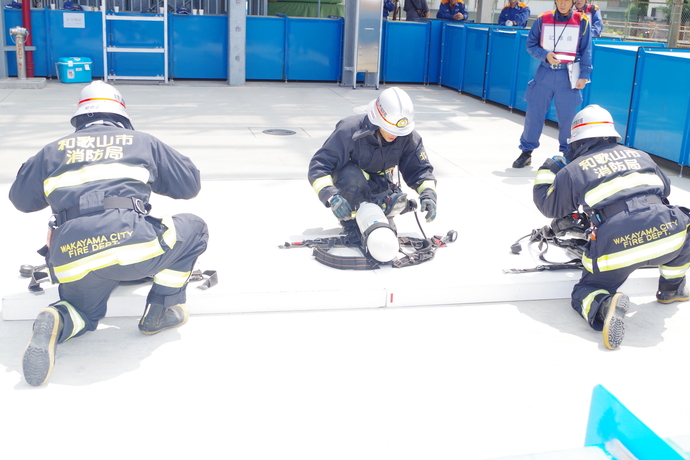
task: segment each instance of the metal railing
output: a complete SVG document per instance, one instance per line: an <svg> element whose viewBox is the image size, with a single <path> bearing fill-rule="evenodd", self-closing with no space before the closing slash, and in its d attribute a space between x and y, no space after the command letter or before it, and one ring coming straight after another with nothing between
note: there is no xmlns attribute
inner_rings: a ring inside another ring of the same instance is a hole
<svg viewBox="0 0 690 460"><path fill-rule="evenodd" d="M609 21L604 19L604 27L602 36L615 37L620 37L627 40L648 41L666 43L669 38L670 25L656 21L650 22ZM679 31L678 47L690 47L690 26L686 25L681 25Z"/></svg>

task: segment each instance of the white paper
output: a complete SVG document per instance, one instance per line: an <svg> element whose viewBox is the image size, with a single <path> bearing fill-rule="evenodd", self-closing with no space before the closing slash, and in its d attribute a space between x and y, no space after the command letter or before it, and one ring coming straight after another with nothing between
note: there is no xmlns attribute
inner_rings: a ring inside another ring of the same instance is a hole
<svg viewBox="0 0 690 460"><path fill-rule="evenodd" d="M578 62L567 63L567 67L572 90L573 88L574 90L580 77L580 63Z"/></svg>

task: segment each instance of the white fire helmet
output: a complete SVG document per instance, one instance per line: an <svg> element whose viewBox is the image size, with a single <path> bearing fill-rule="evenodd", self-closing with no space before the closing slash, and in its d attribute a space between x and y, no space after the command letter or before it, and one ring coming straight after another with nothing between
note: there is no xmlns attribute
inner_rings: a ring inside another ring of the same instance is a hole
<svg viewBox="0 0 690 460"><path fill-rule="evenodd" d="M119 115L131 121L127 115L125 102L119 91L112 86L102 81L98 80L88 85L81 91L77 109L71 120L72 125L76 127L76 121L77 117L84 114L103 113L110 113Z"/></svg>
<svg viewBox="0 0 690 460"><path fill-rule="evenodd" d="M586 107L576 114L572 122L571 129L571 135L567 142L570 143L583 139L605 137L612 138L616 138L616 141L620 141L621 137L615 129L613 120L611 114L606 110L598 105L591 104Z"/></svg>
<svg viewBox="0 0 690 460"><path fill-rule="evenodd" d="M385 90L380 94L378 98L370 102L367 109L367 114L370 121L375 125L381 128L388 133L397 136L404 136L410 134L414 128L414 110L412 102L409 96L401 89L397 87L393 87Z"/></svg>

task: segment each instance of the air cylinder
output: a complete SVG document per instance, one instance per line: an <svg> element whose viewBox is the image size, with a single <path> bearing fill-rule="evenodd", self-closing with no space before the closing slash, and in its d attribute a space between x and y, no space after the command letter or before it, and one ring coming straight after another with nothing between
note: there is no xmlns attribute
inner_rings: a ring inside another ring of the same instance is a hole
<svg viewBox="0 0 690 460"><path fill-rule="evenodd" d="M399 251L399 245L397 236L395 232L390 226L387 219L384 214L383 210L377 205L372 203L364 202L360 206L356 214L356 220L362 235L363 240L363 244L369 254L375 259L380 262L390 262L395 258Z"/></svg>

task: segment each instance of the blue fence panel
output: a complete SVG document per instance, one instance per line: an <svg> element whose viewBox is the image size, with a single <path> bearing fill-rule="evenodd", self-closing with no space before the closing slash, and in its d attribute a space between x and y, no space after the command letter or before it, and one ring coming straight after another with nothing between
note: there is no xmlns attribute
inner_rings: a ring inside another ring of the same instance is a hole
<svg viewBox="0 0 690 460"><path fill-rule="evenodd" d="M105 23L109 46L124 48L164 48L164 21L128 21L110 20ZM108 54L108 74L120 76L159 76L164 75L165 58L163 53L135 52L116 52ZM116 15L135 17L154 16L154 13L120 13ZM101 15L97 13L98 19L101 19Z"/></svg>
<svg viewBox="0 0 690 460"><path fill-rule="evenodd" d="M226 79L228 75L228 22L227 15L187 15L169 14L170 43L169 66L171 78L190 79Z"/></svg>
<svg viewBox="0 0 690 460"><path fill-rule="evenodd" d="M427 65L431 25L429 21L420 22L412 21L386 21L384 29L385 33L382 40L383 56L380 79L384 82L425 83L427 74Z"/></svg>
<svg viewBox="0 0 690 460"><path fill-rule="evenodd" d="M286 17L274 17L248 16L246 22L246 68L245 79L250 80L281 80L285 78L284 68L285 54Z"/></svg>
<svg viewBox="0 0 690 460"><path fill-rule="evenodd" d="M532 80L539 64L538 60L533 58L526 50L526 44L529 31L523 30L518 31L517 38L517 59L516 84L514 106L513 107L526 112L527 103L524 99L528 82Z"/></svg>
<svg viewBox="0 0 690 460"><path fill-rule="evenodd" d="M450 21L438 19L430 19L429 22L431 26L429 47L428 52L428 62L426 83L439 83L440 79L442 44L443 31L444 25Z"/></svg>
<svg viewBox="0 0 690 460"><path fill-rule="evenodd" d="M517 72L511 71L506 71L506 69L516 69L518 56L519 51L517 47L517 31L501 29L490 29L488 40L488 53L486 65L485 98L491 101L503 104L512 108L514 104L516 79Z"/></svg>
<svg viewBox="0 0 690 460"><path fill-rule="evenodd" d="M343 18L287 18L288 37L287 60L287 80L338 81L341 73L343 29Z"/></svg>
<svg viewBox="0 0 690 460"><path fill-rule="evenodd" d="M488 35L489 29L485 27L473 26L465 26L465 62L462 91L484 98L484 84L487 54L488 44Z"/></svg>
<svg viewBox="0 0 690 460"><path fill-rule="evenodd" d="M442 61L440 67L440 84L459 90L461 89L465 64L465 45L464 26L453 24L443 24L442 31Z"/></svg>
<svg viewBox="0 0 690 460"><path fill-rule="evenodd" d="M631 110L628 122L627 143L633 147L675 162L681 165L688 165L688 142L690 119L690 92L681 87L669 88L669 77L675 76L690 75L690 51L677 49L662 50L640 48L632 95Z"/></svg>
<svg viewBox="0 0 690 460"><path fill-rule="evenodd" d="M608 110L612 115L617 132L623 137L621 142L627 145L627 129L635 70L637 64L639 45L635 44L631 45L627 42L609 42L602 44L596 42L593 48L593 68L591 83L587 85L587 96L585 104L597 104Z"/></svg>

